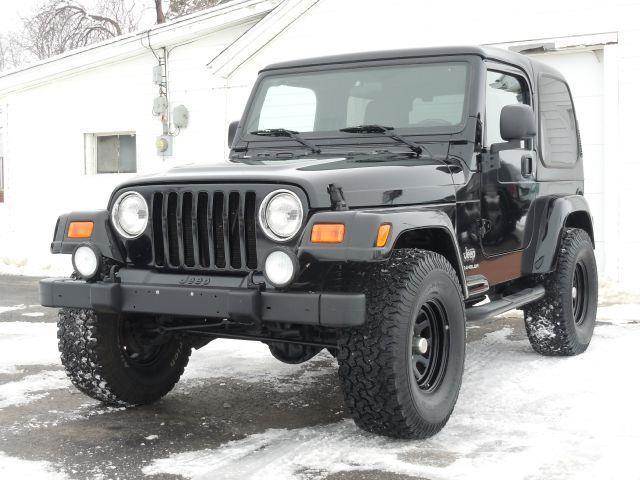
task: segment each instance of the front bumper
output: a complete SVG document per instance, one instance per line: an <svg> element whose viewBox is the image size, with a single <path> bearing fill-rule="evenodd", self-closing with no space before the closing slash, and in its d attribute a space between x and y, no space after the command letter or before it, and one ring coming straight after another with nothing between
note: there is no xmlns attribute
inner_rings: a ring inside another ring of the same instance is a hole
<svg viewBox="0 0 640 480"><path fill-rule="evenodd" d="M246 278L240 277L206 276L190 276L158 273L141 270L121 269L119 273L120 283L104 282L89 283L85 281L62 278L43 279L40 283L41 305L49 307L87 308L102 312L123 313L140 313L275 322L280 322L331 327L350 327L362 325L365 321L365 298L364 294L340 293L321 293L262 291L246 286Z"/></svg>

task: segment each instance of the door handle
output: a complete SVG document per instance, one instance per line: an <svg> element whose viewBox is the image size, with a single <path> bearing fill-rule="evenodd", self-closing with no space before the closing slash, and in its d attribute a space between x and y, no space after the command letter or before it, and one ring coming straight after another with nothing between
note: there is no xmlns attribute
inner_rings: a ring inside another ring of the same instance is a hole
<svg viewBox="0 0 640 480"><path fill-rule="evenodd" d="M533 173L533 156L529 154L528 154L521 156L521 173L523 177L530 177Z"/></svg>

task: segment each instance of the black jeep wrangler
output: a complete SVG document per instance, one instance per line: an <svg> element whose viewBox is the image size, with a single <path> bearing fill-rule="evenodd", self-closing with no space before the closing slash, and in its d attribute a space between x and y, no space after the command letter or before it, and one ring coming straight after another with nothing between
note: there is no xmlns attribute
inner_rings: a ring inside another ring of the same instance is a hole
<svg viewBox="0 0 640 480"><path fill-rule="evenodd" d="M337 360L346 403L357 424L366 430L394 437L423 438L439 432L452 413L460 389L465 356L465 326L514 309L523 309L527 332L534 351L546 355L576 355L586 350L594 328L598 291L592 220L585 200L581 146L570 89L561 74L550 67L518 54L490 48L461 47L363 53L295 61L268 66L260 74L241 120L229 125L230 162L214 166L187 166L125 183L114 192L105 211L67 213L58 219L51 252L72 254L74 278L41 281L42 305L61 308L58 335L62 361L74 385L89 396L114 405L137 405L156 401L171 390L183 372L191 352L217 337L265 342L278 360L300 364L326 348Z"/></svg>

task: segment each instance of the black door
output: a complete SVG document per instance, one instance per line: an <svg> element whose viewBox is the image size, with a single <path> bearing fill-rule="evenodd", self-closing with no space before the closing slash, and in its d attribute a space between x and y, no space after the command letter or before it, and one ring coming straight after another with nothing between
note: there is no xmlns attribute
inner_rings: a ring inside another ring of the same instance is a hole
<svg viewBox="0 0 640 480"><path fill-rule="evenodd" d="M533 141L519 141L505 142L500 135L500 113L503 107L510 104L522 103L529 104L530 100L529 90L524 78L513 72L488 70L487 74L486 97L486 114L485 119L487 144L490 148L482 167L482 179L481 216L482 248L485 256L491 256L520 250L527 246L529 239L525 237L525 226L528 213L538 190L535 180L536 153L533 149Z"/></svg>

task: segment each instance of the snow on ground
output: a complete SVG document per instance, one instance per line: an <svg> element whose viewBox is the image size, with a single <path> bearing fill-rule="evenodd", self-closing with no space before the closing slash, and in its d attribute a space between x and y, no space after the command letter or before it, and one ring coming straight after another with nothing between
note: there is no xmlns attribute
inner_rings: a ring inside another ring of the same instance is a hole
<svg viewBox="0 0 640 480"><path fill-rule="evenodd" d="M497 480L594 479L640 479L640 461L636 452L640 441L640 386L633 371L640 362L640 303L615 303L620 301L637 302L637 298L609 289L598 311L598 323L592 344L585 354L570 358L545 358L534 353L525 339L510 327L498 329L467 345L467 361L460 398L450 422L438 436L425 441L395 441L361 432L350 420L296 429L273 429L224 444L214 449L194 450L159 458L144 467L144 474L178 474L190 479L316 480L336 472L374 470L435 480L468 478ZM0 410L44 399L51 391L72 387L60 367L55 324L35 322L1 322L0 327L0 374L17 376L0 385ZM336 363L326 352L303 366L285 365L272 358L265 344L244 341L218 340L195 352L177 389L186 391L210 378L239 379L250 382L269 382L279 389L295 392L327 372L326 364ZM66 475L54 471L50 463L17 459L0 452L0 478L17 478L17 472L27 478L62 480ZM0 306L0 313L24 309L25 305ZM35 373L28 371L31 366L41 368Z"/></svg>
<svg viewBox="0 0 640 480"><path fill-rule="evenodd" d="M1 322L0 327L0 374L11 374L19 372L17 366L40 365L60 365L59 354L57 349L56 328L55 323L11 322Z"/></svg>
<svg viewBox="0 0 640 480"><path fill-rule="evenodd" d="M468 345L467 364L459 402L449 423L441 433L430 440L410 442L390 440L360 432L350 420L335 424L290 430L276 429L224 444L218 448L180 453L155 461L144 469L145 474L172 473L199 480L212 479L310 480L323 478L330 473L353 470L375 470L434 479L474 478L479 479L507 479L638 478L637 448L640 443L640 385L635 378L632 366L640 364L640 329L635 325L640 319L640 304L603 306L598 319L607 323L598 326L590 348L584 355L570 358L541 357L532 351L527 340L513 340L511 327L500 329Z"/></svg>
<svg viewBox="0 0 640 480"><path fill-rule="evenodd" d="M325 362L329 359L334 360L328 353L324 352L303 365L290 365L277 361L271 354L266 344L257 342L222 339L217 339L201 349L193 352L189 363L181 380L185 380L178 387L187 388L198 383L193 380L216 377L239 378L247 382L271 382L277 387L282 387L288 390L304 388L305 382L311 382L317 377L327 373L311 368L319 362ZM295 377L295 382L282 383L287 377Z"/></svg>
<svg viewBox="0 0 640 480"><path fill-rule="evenodd" d="M51 466L49 462L43 461L30 461L12 457L6 455L0 451L0 478L9 480L13 479L24 478L30 480L65 480L68 478L64 473L56 472Z"/></svg>
<svg viewBox="0 0 640 480"><path fill-rule="evenodd" d="M28 375L19 380L0 384L0 409L10 406L21 405L46 397L51 390L65 389L70 386L69 381L64 371L60 370L47 370L33 375Z"/></svg>
<svg viewBox="0 0 640 480"><path fill-rule="evenodd" d="M26 308L25 305L21 304L20 305L6 306L0 306L0 314L7 312L18 310L22 310L22 309Z"/></svg>

